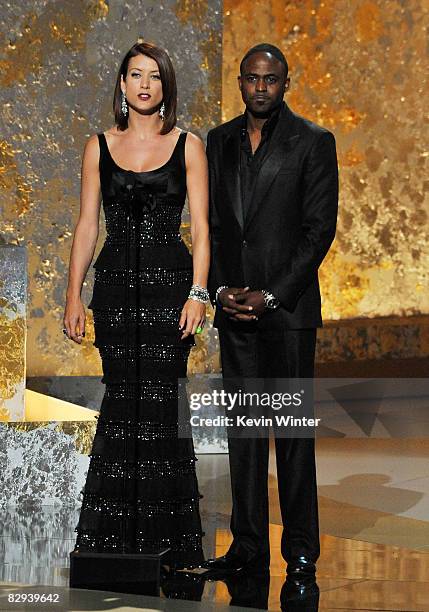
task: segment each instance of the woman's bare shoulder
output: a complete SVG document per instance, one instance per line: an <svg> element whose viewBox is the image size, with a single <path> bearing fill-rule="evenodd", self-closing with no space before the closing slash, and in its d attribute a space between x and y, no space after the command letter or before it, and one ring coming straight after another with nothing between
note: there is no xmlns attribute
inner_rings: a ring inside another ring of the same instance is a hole
<svg viewBox="0 0 429 612"><path fill-rule="evenodd" d="M85 153L88 152L99 151L98 136L97 134L93 134L87 138L85 145Z"/></svg>
<svg viewBox="0 0 429 612"><path fill-rule="evenodd" d="M201 138L197 135L189 131L187 132L186 145L186 149L192 153L193 152L200 152L205 149L204 144Z"/></svg>
<svg viewBox="0 0 429 612"><path fill-rule="evenodd" d="M207 161L204 144L201 138L191 132L187 132L187 136L185 146L185 160L187 169L189 169L195 165L195 167L201 169L206 162Z"/></svg>
<svg viewBox="0 0 429 612"><path fill-rule="evenodd" d="M99 143L97 134L93 134L86 140L84 148L83 157L85 162L87 161L91 163L98 163L100 152Z"/></svg>

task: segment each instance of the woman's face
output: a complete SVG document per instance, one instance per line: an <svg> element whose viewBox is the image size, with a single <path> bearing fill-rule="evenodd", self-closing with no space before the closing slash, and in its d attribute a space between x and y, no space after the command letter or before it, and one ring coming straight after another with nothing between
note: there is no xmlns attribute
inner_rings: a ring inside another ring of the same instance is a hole
<svg viewBox="0 0 429 612"><path fill-rule="evenodd" d="M128 104L138 112L142 114L151 114L158 108L162 101L163 97L162 83L158 66L155 60L144 55L140 54L130 58L125 82L121 76L121 89L126 95Z"/></svg>

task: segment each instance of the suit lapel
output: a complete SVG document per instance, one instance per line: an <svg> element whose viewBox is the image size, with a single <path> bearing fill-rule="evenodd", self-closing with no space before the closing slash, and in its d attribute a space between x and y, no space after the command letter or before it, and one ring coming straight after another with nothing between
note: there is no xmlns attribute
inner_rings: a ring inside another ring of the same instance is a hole
<svg viewBox="0 0 429 612"><path fill-rule="evenodd" d="M222 163L224 175L224 182L234 214L241 228L243 229L243 214L240 181L240 125L238 121L230 133L226 135L223 145L223 161Z"/></svg>
<svg viewBox="0 0 429 612"><path fill-rule="evenodd" d="M269 143L268 150L261 164L256 182L254 191L244 225L244 231L248 227L263 201L263 200L279 171L286 158L291 152L299 140L299 135L296 130L296 124L294 115L286 105L284 110L281 114L277 125L274 130Z"/></svg>

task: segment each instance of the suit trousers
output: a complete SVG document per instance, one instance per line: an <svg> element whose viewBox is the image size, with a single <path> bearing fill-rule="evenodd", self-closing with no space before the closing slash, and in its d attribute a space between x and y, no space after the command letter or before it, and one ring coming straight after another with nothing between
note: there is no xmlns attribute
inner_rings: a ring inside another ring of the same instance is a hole
<svg viewBox="0 0 429 612"><path fill-rule="evenodd" d="M302 329L258 329L257 324L231 323L219 329L219 337L223 378L313 378L316 340L316 328ZM320 554L315 452L315 438L287 438L275 436L275 444L279 498L283 527L281 546L282 556L287 562L303 554L315 563ZM228 438L232 501L231 531L234 538L229 552L239 555L245 562L256 555L269 555L268 461L269 455L269 438L234 438L231 434Z"/></svg>

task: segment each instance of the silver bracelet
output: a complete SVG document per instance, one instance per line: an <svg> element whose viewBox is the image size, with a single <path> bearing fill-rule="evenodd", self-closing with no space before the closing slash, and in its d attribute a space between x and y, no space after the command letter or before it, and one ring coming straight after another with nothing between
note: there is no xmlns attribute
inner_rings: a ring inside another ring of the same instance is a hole
<svg viewBox="0 0 429 612"><path fill-rule="evenodd" d="M189 293L188 298L202 303L208 303L209 301L209 293L207 289L203 287L196 284L193 284Z"/></svg>
<svg viewBox="0 0 429 612"><path fill-rule="evenodd" d="M261 290L262 294L263 294L264 298L265 307L270 310L274 310L279 307L280 303L280 301L271 293L266 290Z"/></svg>
<svg viewBox="0 0 429 612"><path fill-rule="evenodd" d="M215 296L215 303L218 304L219 302L219 298L218 300L221 290L229 288L226 286L221 286L217 288Z"/></svg>

